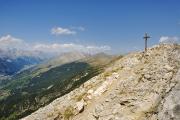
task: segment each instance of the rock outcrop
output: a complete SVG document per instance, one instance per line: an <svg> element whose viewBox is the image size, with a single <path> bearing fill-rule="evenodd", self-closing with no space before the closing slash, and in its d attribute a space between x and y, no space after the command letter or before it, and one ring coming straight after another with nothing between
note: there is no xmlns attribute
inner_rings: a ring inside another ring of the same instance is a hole
<svg viewBox="0 0 180 120"><path fill-rule="evenodd" d="M151 48L145 53L143 52L138 52L129 54L120 59L117 60L108 67L105 72L95 77L84 83L81 87L76 89L65 95L55 100L51 103L28 116L21 120L66 120L70 119L75 120L179 120L180 118L180 51L180 46L176 45L161 44Z"/></svg>

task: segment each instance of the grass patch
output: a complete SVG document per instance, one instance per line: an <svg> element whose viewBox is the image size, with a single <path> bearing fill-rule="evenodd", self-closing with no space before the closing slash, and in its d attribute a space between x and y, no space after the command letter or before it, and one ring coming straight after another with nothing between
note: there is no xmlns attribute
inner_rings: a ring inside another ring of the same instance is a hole
<svg viewBox="0 0 180 120"><path fill-rule="evenodd" d="M119 71L121 69L117 68L115 69L114 70L113 68L112 73L115 73Z"/></svg>
<svg viewBox="0 0 180 120"><path fill-rule="evenodd" d="M77 101L81 101L84 97L86 94L87 93L83 93L77 96L75 96L75 100Z"/></svg>
<svg viewBox="0 0 180 120"><path fill-rule="evenodd" d="M106 72L103 74L104 78L108 77L112 75L112 72Z"/></svg>
<svg viewBox="0 0 180 120"><path fill-rule="evenodd" d="M69 108L68 106L64 112L64 118L65 120L69 120L74 114L73 110L74 112L74 108L71 106L69 106Z"/></svg>

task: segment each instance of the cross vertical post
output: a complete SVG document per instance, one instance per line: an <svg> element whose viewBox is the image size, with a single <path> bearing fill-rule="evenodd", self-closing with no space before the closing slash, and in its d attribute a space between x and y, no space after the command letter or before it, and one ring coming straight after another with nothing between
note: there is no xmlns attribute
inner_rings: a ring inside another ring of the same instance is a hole
<svg viewBox="0 0 180 120"><path fill-rule="evenodd" d="M145 53L147 50L147 41L150 37L150 35L149 37L147 33L146 32L144 37L143 37L145 41Z"/></svg>

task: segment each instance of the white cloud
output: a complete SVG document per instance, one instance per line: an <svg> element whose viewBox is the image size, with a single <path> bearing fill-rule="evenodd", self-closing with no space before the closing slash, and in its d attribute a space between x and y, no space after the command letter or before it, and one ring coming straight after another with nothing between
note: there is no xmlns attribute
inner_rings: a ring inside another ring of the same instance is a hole
<svg viewBox="0 0 180 120"><path fill-rule="evenodd" d="M37 44L34 46L33 47L34 50L48 53L59 54L66 52L74 52L74 51L87 53L90 54L96 54L96 53L109 51L112 49L108 46L86 46L78 44L68 43L70 44L61 44L56 43L52 44Z"/></svg>
<svg viewBox="0 0 180 120"><path fill-rule="evenodd" d="M8 35L0 37L0 48L3 49L11 49L15 48L22 49L26 48L27 45L26 44L23 40L13 37L11 35Z"/></svg>
<svg viewBox="0 0 180 120"><path fill-rule="evenodd" d="M51 29L51 34L56 35L72 35L76 34L76 31L71 30L67 28L57 27L55 27Z"/></svg>
<svg viewBox="0 0 180 120"><path fill-rule="evenodd" d="M94 54L101 52L106 52L111 50L111 48L110 47L105 45L103 46L95 46L85 45L70 43L65 44L53 43L28 43L18 38L12 37L11 35L8 35L0 37L0 49L6 51L10 49L14 49L22 51L28 51L32 53L37 53L39 52L44 54L53 55L57 55L66 52L75 52L73 51L81 52L85 53ZM19 53L21 53L20 51Z"/></svg>
<svg viewBox="0 0 180 120"><path fill-rule="evenodd" d="M180 42L180 38L176 37L163 36L161 37L160 38L159 42L162 43L179 43Z"/></svg>
<svg viewBox="0 0 180 120"><path fill-rule="evenodd" d="M85 31L85 28L81 26L73 26L70 28L74 30Z"/></svg>
<svg viewBox="0 0 180 120"><path fill-rule="evenodd" d="M13 43L17 44L18 43L22 43L22 40L20 39L15 38L10 35L5 35L7 36L2 36L0 39L0 43L3 44L15 44Z"/></svg>

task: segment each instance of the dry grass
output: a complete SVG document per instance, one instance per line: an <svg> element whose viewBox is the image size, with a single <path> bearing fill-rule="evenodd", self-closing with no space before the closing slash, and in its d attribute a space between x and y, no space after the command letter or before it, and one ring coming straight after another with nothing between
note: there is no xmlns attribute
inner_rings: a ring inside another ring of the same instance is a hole
<svg viewBox="0 0 180 120"><path fill-rule="evenodd" d="M83 93L79 95L76 95L74 99L77 101L77 102L82 100L86 95L86 93Z"/></svg>
<svg viewBox="0 0 180 120"><path fill-rule="evenodd" d="M112 72L105 72L103 75L104 78L108 77L112 75Z"/></svg>
<svg viewBox="0 0 180 120"><path fill-rule="evenodd" d="M113 69L112 72L113 73L115 73L119 71L121 69L119 68L115 68L117 69Z"/></svg>
<svg viewBox="0 0 180 120"><path fill-rule="evenodd" d="M74 114L74 108L71 106L70 106L65 109L67 110L65 110L63 115L65 120L70 120L70 119Z"/></svg>

